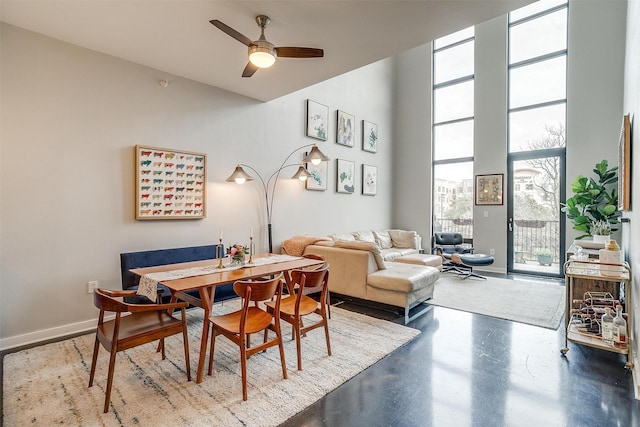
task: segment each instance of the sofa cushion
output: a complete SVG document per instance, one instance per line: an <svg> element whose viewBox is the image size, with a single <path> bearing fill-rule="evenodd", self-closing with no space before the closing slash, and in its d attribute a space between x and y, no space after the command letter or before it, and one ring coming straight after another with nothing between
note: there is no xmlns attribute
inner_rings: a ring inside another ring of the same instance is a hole
<svg viewBox="0 0 640 427"><path fill-rule="evenodd" d="M353 234L349 233L335 233L337 234L332 234L329 236L332 240L337 241L354 241L356 240Z"/></svg>
<svg viewBox="0 0 640 427"><path fill-rule="evenodd" d="M384 230L386 231L374 231L375 239L376 237L376 242L380 248L381 249L387 249L392 248L393 244L391 237L388 231Z"/></svg>
<svg viewBox="0 0 640 427"><path fill-rule="evenodd" d="M382 270L387 268L381 254L380 250L376 244L371 242L357 241L339 241L334 241L334 247L362 250L370 251L373 255L379 270Z"/></svg>
<svg viewBox="0 0 640 427"><path fill-rule="evenodd" d="M367 284L373 287L392 291L407 292L413 292L428 286L435 282L439 277L440 272L437 268L410 264L398 263L389 263L387 270L381 270L369 274L367 278Z"/></svg>
<svg viewBox="0 0 640 427"><path fill-rule="evenodd" d="M369 242L373 243L377 243L376 240L374 233L370 230L363 230L365 231L360 231L354 232L352 233L356 240L359 241Z"/></svg>
<svg viewBox="0 0 640 427"><path fill-rule="evenodd" d="M397 248L407 248L416 249L416 242L417 234L415 231L395 230L389 230L389 234L393 243L393 246Z"/></svg>

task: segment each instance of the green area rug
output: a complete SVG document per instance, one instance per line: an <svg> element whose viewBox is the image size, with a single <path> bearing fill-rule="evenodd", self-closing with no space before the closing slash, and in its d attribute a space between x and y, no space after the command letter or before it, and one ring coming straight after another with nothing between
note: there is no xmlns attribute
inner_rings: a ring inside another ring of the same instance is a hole
<svg viewBox="0 0 640 427"><path fill-rule="evenodd" d="M436 283L433 299L427 301L428 304L450 308L463 311L485 315L555 330L559 327L565 310L565 287L558 284L541 282L501 279L487 276L487 281L471 278L463 279L453 273L443 273Z"/></svg>
<svg viewBox="0 0 640 427"><path fill-rule="evenodd" d="M90 334L6 355L4 359L3 392L4 426L41 425L129 426L133 425L154 426L166 425L211 426L276 426L299 412L374 363L419 335L418 330L333 307L330 325L332 356L327 355L323 329L310 332L303 339L303 371L297 371L296 348L289 325L283 327L289 379L283 380L277 346L248 359L248 401L242 401L239 349L222 336L217 338L213 376L205 375L202 384L196 384L195 379L202 322L202 310L189 310L189 340L193 381L187 383L181 337L175 336L166 340L167 357L163 362L153 343L122 352L117 356L110 411L106 414L102 413L108 366L108 352L101 348L93 388L87 388L95 334ZM237 301L214 306L215 315L237 309Z"/></svg>

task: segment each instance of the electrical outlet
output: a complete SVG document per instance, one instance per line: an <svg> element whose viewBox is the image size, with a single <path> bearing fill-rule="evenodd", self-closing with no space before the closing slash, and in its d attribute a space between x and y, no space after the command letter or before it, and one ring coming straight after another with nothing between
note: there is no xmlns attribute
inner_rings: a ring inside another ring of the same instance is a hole
<svg viewBox="0 0 640 427"><path fill-rule="evenodd" d="M490 249L490 255L495 255L495 249L491 248L493 249Z"/></svg>
<svg viewBox="0 0 640 427"><path fill-rule="evenodd" d="M97 281L89 281L87 284L87 293L90 294L94 293L94 290L99 287L99 282Z"/></svg>

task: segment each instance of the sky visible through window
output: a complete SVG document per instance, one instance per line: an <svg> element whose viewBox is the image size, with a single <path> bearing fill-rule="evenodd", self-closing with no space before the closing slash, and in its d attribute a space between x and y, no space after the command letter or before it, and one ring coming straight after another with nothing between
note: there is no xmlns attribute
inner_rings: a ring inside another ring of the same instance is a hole
<svg viewBox="0 0 640 427"><path fill-rule="evenodd" d="M509 152L525 151L547 134L548 127L565 129L566 105L566 61L567 7L537 16L534 20L525 18L564 4L567 0L542 0L510 13L510 22L515 24L509 28L509 64L513 66L509 71L509 108L517 110L509 113ZM471 27L434 41L434 124L433 132L434 142L434 161L473 156L474 79L448 86L446 82L474 75L474 28ZM472 163L455 163L439 170L437 178L457 181L473 178ZM440 122L455 121L440 125ZM451 48L442 49L453 44ZM436 86L445 83L442 87Z"/></svg>

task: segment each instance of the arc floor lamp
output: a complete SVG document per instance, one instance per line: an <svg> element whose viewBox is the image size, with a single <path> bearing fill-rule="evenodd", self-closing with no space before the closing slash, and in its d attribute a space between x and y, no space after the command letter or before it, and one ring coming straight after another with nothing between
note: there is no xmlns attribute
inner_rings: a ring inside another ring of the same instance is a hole
<svg viewBox="0 0 640 427"><path fill-rule="evenodd" d="M322 153L315 144L309 144L297 148L290 153L284 160L279 168L265 181L261 175L250 165L240 163L236 167L234 171L225 181L232 182L239 184L254 180L253 176L245 171L244 168L251 170L254 175L260 180L263 188L267 214L268 240L269 252L273 253L272 232L272 210L277 182L281 171L286 168L298 166L298 169L291 179L299 179L304 181L311 175L302 164L309 162L316 165L324 161L330 160L327 156ZM304 157L301 163L291 164L286 164L293 154L307 147L312 147L308 154Z"/></svg>

